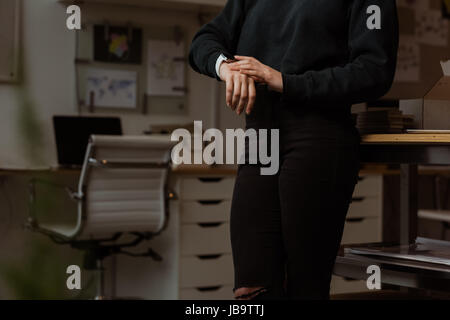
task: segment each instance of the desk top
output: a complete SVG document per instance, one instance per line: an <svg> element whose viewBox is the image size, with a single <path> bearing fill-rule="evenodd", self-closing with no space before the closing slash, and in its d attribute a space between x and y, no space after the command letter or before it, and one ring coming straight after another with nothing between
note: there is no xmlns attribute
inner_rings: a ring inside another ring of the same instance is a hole
<svg viewBox="0 0 450 320"><path fill-rule="evenodd" d="M362 144L420 144L428 144L432 145L437 144L442 145L442 144L450 146L450 134L445 133L437 134L432 133L425 134L405 133L407 134L378 134L362 135Z"/></svg>
<svg viewBox="0 0 450 320"><path fill-rule="evenodd" d="M195 165L183 165L172 169L172 173L175 175L194 175L199 176L204 175L211 176L209 175L224 176L233 176L237 174L237 169L233 166L221 165L217 166ZM25 176L39 174L52 174L75 175L79 175L81 170L77 169L49 168L47 169L42 169L38 170L30 169L15 170L7 169L0 169L0 176L8 176L21 175ZM360 171L360 175L400 175L400 169L390 169L384 165L372 165L367 167L363 167ZM419 168L419 175L450 175L450 167L443 166L441 167L423 167Z"/></svg>
<svg viewBox="0 0 450 320"><path fill-rule="evenodd" d="M397 145L405 147L410 146L414 149L414 146L421 147L435 147L450 146L450 134L445 133L437 134L422 134L408 133L406 134L374 134L362 136L362 145L367 146L386 146L391 148ZM233 165L219 165L215 166L201 165L180 165L171 170L176 174L185 175L235 175L237 171L237 166ZM79 169L45 168L40 169L0 169L0 175L22 174L55 172L68 174L79 173ZM371 168L361 170L368 174L372 173L377 174L398 174L398 171L381 168L373 169ZM445 168L441 171L448 171L448 168ZM370 161L375 163L378 161Z"/></svg>

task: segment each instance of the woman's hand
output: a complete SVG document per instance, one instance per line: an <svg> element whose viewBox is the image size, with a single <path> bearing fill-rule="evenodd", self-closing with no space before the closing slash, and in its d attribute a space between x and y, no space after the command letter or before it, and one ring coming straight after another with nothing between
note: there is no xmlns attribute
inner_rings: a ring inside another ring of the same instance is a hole
<svg viewBox="0 0 450 320"><path fill-rule="evenodd" d="M261 82L267 84L269 88L274 91L282 93L283 91L283 83L282 74L278 71L268 66L263 64L255 58L246 56L235 56L236 62L230 63L229 66L232 71L239 71L240 73L248 76L257 82Z"/></svg>
<svg viewBox="0 0 450 320"><path fill-rule="evenodd" d="M238 71L234 71L230 69L230 63L222 63L220 67L220 76L222 80L226 82L226 102L228 107L235 111L239 116L245 108L246 114L250 114L254 106L256 98L256 94L255 83L254 79L243 74Z"/></svg>

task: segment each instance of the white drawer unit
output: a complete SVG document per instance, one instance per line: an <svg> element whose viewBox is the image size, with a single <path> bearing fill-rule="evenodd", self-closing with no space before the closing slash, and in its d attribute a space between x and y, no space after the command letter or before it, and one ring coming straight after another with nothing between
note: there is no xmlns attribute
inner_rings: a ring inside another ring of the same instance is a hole
<svg viewBox="0 0 450 320"><path fill-rule="evenodd" d="M383 176L379 175L364 175L359 178L359 181L355 188L352 198L352 202L349 207L342 240L341 244L353 244L373 242L377 242L382 240L382 194Z"/></svg>
<svg viewBox="0 0 450 320"><path fill-rule="evenodd" d="M180 232L180 253L183 255L203 255L220 254L231 253L231 245L229 233L229 223L222 223L218 224L202 224L182 225Z"/></svg>
<svg viewBox="0 0 450 320"><path fill-rule="evenodd" d="M342 239L341 244L351 244L366 243L377 242L381 241L381 233L380 218L348 218L346 221L343 235Z"/></svg>
<svg viewBox="0 0 450 320"><path fill-rule="evenodd" d="M230 219L231 201L235 178L234 176L191 176L178 177L176 184L179 202L178 209L180 218L179 257L178 299L206 300L215 299L213 300L233 299L234 270L231 249L229 217Z"/></svg>
<svg viewBox="0 0 450 320"><path fill-rule="evenodd" d="M204 223L225 222L229 221L231 205L231 200L199 200L195 201L183 201L180 206L181 216L181 222L185 224L186 223Z"/></svg>
<svg viewBox="0 0 450 320"><path fill-rule="evenodd" d="M347 218L357 218L366 217L377 218L381 218L382 212L382 204L381 197L353 197L352 203L351 203L347 214Z"/></svg>
<svg viewBox="0 0 450 320"><path fill-rule="evenodd" d="M188 178L183 178L180 182L179 195L180 199L185 200L230 200L232 197L235 179L231 177L192 177Z"/></svg>
<svg viewBox="0 0 450 320"><path fill-rule="evenodd" d="M229 232L229 221L232 193L234 185L234 177L197 177L189 176L179 180L180 243L179 274L179 298L197 300L220 299L233 299L233 265ZM361 177L355 188L353 199L348 212L343 236L342 244L376 242L381 241L382 203L382 187L383 179L381 175L366 175ZM331 287L331 294L359 292L367 290L364 281L355 281L333 276Z"/></svg>
<svg viewBox="0 0 450 320"><path fill-rule="evenodd" d="M232 285L224 286L219 285L217 286L208 287L186 288L181 288L179 294L179 298L182 300L234 300L234 295L232 291L233 287Z"/></svg>
<svg viewBox="0 0 450 320"><path fill-rule="evenodd" d="M352 202L350 205L348 212L341 244L357 244L377 242L382 242L382 214L383 198L382 193L383 179L383 175L365 175L360 177L358 184L356 184ZM365 281L359 281L333 276L330 291L331 294L338 294L364 292L368 290Z"/></svg>
<svg viewBox="0 0 450 320"><path fill-rule="evenodd" d="M382 191L383 177L380 175L365 175L361 176L358 182L355 187L353 197L382 197Z"/></svg>
<svg viewBox="0 0 450 320"><path fill-rule="evenodd" d="M332 281L330 287L330 292L333 294L342 294L351 293L366 292L370 290L367 288L366 281L360 280L358 280L348 279L336 276L332 276Z"/></svg>
<svg viewBox="0 0 450 320"><path fill-rule="evenodd" d="M234 280L234 275L232 258L231 254L226 254L224 255L196 256L182 257L180 263L180 286L183 288L192 288L214 286L219 284L228 285L232 285Z"/></svg>

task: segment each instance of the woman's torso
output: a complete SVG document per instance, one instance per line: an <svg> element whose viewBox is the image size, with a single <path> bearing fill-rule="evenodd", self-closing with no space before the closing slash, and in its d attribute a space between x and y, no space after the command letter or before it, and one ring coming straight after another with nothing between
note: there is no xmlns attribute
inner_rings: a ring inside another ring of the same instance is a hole
<svg viewBox="0 0 450 320"><path fill-rule="evenodd" d="M307 71L316 70L345 65L349 60L348 29L351 0L245 0L245 15L235 54L254 57L263 63L281 72L292 74L301 74ZM268 90L266 86L257 86L257 98L254 111L250 116L246 116L247 128L282 128L286 131L302 130L327 130L332 134L355 127L350 112L350 104L332 105L310 105L310 106L287 104L281 99L281 94Z"/></svg>
<svg viewBox="0 0 450 320"><path fill-rule="evenodd" d="M349 54L348 41L348 29L351 0L245 0L245 15L236 50L238 55L246 55L255 57L263 63L281 72L294 73L301 73L311 70L318 70L347 63Z"/></svg>

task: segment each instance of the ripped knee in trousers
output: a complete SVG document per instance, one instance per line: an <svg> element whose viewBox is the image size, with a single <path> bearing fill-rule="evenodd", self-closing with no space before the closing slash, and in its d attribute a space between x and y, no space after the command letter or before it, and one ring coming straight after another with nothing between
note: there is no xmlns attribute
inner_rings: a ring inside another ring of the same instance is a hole
<svg viewBox="0 0 450 320"><path fill-rule="evenodd" d="M263 287L254 287L252 288L248 287L245 287L235 290L235 299L238 300L250 300L254 299L263 293L267 292L268 290L267 288Z"/></svg>

